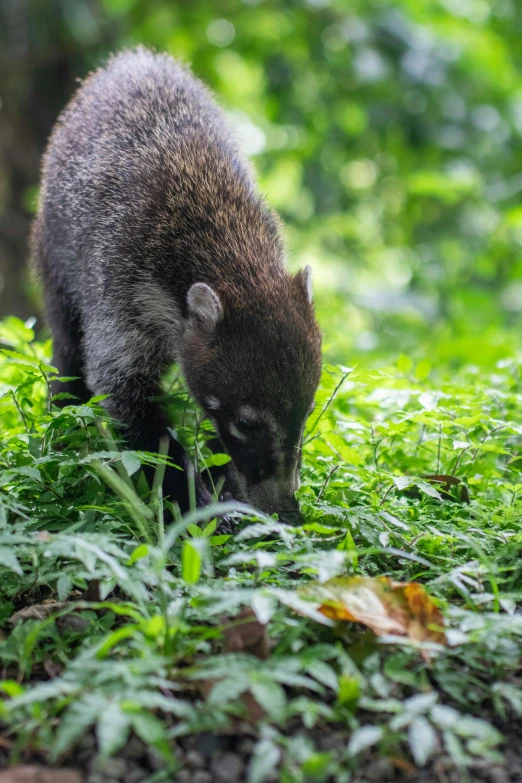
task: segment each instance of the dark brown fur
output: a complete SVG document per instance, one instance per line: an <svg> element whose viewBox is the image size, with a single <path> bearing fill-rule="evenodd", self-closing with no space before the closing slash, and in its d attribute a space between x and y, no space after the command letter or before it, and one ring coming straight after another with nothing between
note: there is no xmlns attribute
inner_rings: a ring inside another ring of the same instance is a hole
<svg viewBox="0 0 522 783"><path fill-rule="evenodd" d="M110 395L105 405L121 426L132 448L154 450L169 425L156 401L161 377L168 363L178 359L193 395L214 421L223 444L232 456L236 494L270 511L293 508L302 430L318 383L320 370L320 336L310 299L307 272L291 277L286 270L278 220L258 194L249 165L243 159L216 104L205 87L173 59L140 48L117 55L85 81L57 121L44 161L40 207L33 227L32 254L44 284L47 314L54 338L55 362L62 374L81 376L68 389L82 398L91 393ZM165 488L185 510L188 503L185 475L169 470ZM188 460L171 435L171 457L189 470ZM239 425L249 432L237 435Z"/></svg>

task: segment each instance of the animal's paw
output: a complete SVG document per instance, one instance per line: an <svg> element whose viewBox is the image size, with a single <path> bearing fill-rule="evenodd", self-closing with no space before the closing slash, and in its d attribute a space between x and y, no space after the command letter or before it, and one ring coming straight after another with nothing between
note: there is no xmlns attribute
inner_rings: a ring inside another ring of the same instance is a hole
<svg viewBox="0 0 522 783"><path fill-rule="evenodd" d="M228 516L223 516L225 517L220 517L218 524L218 530L220 534L225 535L232 535L235 531L235 519ZM233 502L235 499L232 494L228 491L223 491L219 497L219 502Z"/></svg>
<svg viewBox="0 0 522 783"><path fill-rule="evenodd" d="M217 531L222 535L233 535L234 531L234 522L233 518L226 516L219 518L218 522Z"/></svg>
<svg viewBox="0 0 522 783"><path fill-rule="evenodd" d="M196 479L195 494L196 492L196 507L201 508L211 505L213 502L213 498L200 476L197 476Z"/></svg>

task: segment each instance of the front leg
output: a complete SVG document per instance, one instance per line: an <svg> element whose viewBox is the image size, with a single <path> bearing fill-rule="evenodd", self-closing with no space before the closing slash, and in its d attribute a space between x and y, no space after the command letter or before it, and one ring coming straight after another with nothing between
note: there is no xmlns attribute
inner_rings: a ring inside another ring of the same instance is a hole
<svg viewBox="0 0 522 783"><path fill-rule="evenodd" d="M163 497L178 504L181 513L187 512L190 508L191 483L194 483L196 506L206 506L211 500L211 496L199 475L195 473L191 460L183 447L169 431L169 423L159 403L154 399L160 395L159 385L141 376L135 375L122 377L120 373L117 383L93 384L94 394L110 394L104 403L129 449L158 453L160 438L168 436L168 457L178 468L167 465L165 471L163 482ZM144 466L144 472L150 487L154 476L154 466ZM105 378L111 377L106 371Z"/></svg>
<svg viewBox="0 0 522 783"><path fill-rule="evenodd" d="M169 440L168 457L175 465L183 469L181 471L169 466L166 467L163 483L163 498L177 502L182 514L191 509L191 493L193 492L196 507L200 508L211 504L213 499L201 475L195 471L194 466L187 453L180 443L175 438L169 431L168 436ZM153 469L148 479L151 486Z"/></svg>

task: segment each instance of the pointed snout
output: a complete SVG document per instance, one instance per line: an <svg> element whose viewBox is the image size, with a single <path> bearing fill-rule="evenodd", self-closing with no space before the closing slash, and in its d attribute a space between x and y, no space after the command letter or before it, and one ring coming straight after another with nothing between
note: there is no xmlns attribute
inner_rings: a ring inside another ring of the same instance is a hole
<svg viewBox="0 0 522 783"><path fill-rule="evenodd" d="M280 520L290 523L297 522L300 518L299 504L294 495L295 491L299 488L299 478L293 476L291 480L281 480L276 477L272 477L251 485L247 488L248 502L254 507L268 514L277 513Z"/></svg>

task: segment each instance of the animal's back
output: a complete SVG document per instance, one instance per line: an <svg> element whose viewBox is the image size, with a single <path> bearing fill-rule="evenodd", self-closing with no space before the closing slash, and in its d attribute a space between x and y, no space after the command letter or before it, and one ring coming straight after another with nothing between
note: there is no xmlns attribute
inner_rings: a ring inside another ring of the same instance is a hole
<svg viewBox="0 0 522 783"><path fill-rule="evenodd" d="M242 158L220 111L205 87L181 65L166 55L158 55L141 48L117 55L87 79L62 114L53 133L45 160L41 204L34 231L36 263L61 286L81 312L87 294L106 288L108 279L125 284L160 276L167 280L180 306L191 283L204 278L211 282L227 273L231 284L247 285L261 258L266 267L273 260L278 267L279 245L276 222L255 191L250 168ZM231 259L240 259L241 268L224 269Z"/></svg>

